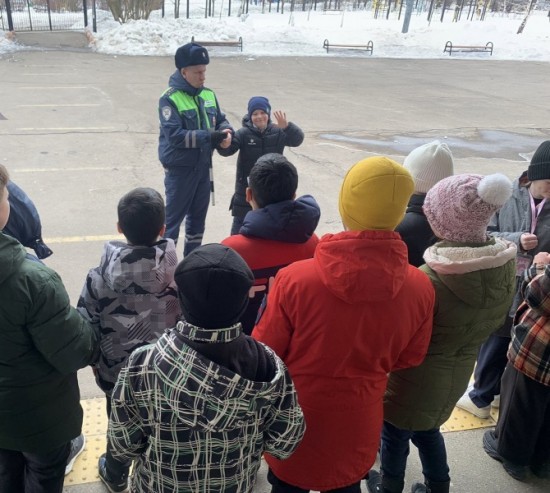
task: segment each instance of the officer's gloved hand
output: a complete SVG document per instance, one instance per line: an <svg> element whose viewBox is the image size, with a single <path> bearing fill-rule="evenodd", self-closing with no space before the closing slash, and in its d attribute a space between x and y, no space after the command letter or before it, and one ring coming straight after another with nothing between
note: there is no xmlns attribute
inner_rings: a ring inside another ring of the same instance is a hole
<svg viewBox="0 0 550 493"><path fill-rule="evenodd" d="M218 146L227 136L227 132L217 131L211 131L210 136L210 140L212 148L214 148Z"/></svg>

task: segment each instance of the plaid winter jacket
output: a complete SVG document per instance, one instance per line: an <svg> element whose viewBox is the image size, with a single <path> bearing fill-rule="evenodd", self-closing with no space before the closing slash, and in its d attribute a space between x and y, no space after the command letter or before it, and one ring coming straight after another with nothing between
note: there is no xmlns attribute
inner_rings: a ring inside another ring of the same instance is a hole
<svg viewBox="0 0 550 493"><path fill-rule="evenodd" d="M550 386L550 266L547 266L543 274L536 277L526 286L524 294L526 300L519 308L515 318L515 324L512 330L512 340L508 352L508 359L515 368L528 377L542 384ZM527 280L537 272L533 268L526 272Z"/></svg>
<svg viewBox="0 0 550 493"><path fill-rule="evenodd" d="M156 344L141 348L132 353L116 384L112 398L113 405L108 435L116 457L127 460L135 459L131 491L135 493L171 493L252 492L263 450L281 459L288 457L298 445L304 433L304 420L289 373L280 359L266 346L243 334L240 324L224 329L206 330L181 322L177 327L164 334ZM208 358L192 347L197 347L212 357L223 360L223 353L256 355L243 361L248 373L252 367L264 366L264 371L253 370L254 380L245 378Z"/></svg>
<svg viewBox="0 0 550 493"><path fill-rule="evenodd" d="M150 247L134 246L118 241L110 241L105 244L103 255L99 266L89 271L77 308L84 317L100 328L101 335L100 344L101 353L99 361L94 367L97 384L105 392L110 395L122 366L126 363L129 354L138 347L155 342L165 329L175 326L181 314L174 278L174 272L177 265L177 256L173 239L164 239Z"/></svg>

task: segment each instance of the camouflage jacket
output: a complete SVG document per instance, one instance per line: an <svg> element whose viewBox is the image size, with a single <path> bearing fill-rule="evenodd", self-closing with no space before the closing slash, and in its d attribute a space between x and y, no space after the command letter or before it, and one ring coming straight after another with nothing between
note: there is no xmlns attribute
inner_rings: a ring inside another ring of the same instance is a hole
<svg viewBox="0 0 550 493"><path fill-rule="evenodd" d="M174 278L174 272L177 265L177 257L174 242L170 239L164 239L150 247L134 246L118 241L107 242L99 266L89 271L77 308L83 316L99 327L101 334L100 346L101 354L98 362L94 368L97 385L110 396L119 373L132 351L139 347L156 341L165 329L175 326L181 314Z"/></svg>

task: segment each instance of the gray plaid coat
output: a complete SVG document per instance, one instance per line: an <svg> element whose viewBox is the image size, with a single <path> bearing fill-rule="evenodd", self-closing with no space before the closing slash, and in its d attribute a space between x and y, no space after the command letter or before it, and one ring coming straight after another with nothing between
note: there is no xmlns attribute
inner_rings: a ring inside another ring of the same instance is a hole
<svg viewBox="0 0 550 493"><path fill-rule="evenodd" d="M206 330L181 322L177 327L163 335L156 344L138 349L130 357L128 365L122 371L112 396L112 410L108 434L116 458L127 460L135 459L131 491L135 493L169 493L250 492L253 488L262 453L267 452L281 460L290 456L302 439L305 428L302 411L298 404L294 387L286 367L271 349L243 334L240 324L224 329ZM210 360L189 345L223 346L236 340L240 348L253 347L268 363L265 381L249 380Z"/></svg>

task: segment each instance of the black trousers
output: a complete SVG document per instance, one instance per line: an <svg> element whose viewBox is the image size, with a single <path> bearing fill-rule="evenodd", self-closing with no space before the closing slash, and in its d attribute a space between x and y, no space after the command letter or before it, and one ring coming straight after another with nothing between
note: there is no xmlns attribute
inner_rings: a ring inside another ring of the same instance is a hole
<svg viewBox="0 0 550 493"><path fill-rule="evenodd" d="M70 441L60 447L46 453L29 453L4 449L0 449L0 492L29 493L62 493L64 481L65 466L70 452Z"/></svg>
<svg viewBox="0 0 550 493"><path fill-rule="evenodd" d="M501 390L501 400L498 423L495 432L498 442L498 453L504 458L518 465L526 465L538 466L550 462L550 387L542 384L526 376L508 364L502 377Z"/></svg>
<svg viewBox="0 0 550 493"><path fill-rule="evenodd" d="M269 469L267 478L269 482L272 486L271 493L308 493L310 490L303 489L289 484L281 480L274 475L273 472ZM331 490L327 490L322 493L360 493L360 481L353 484L345 487Z"/></svg>

